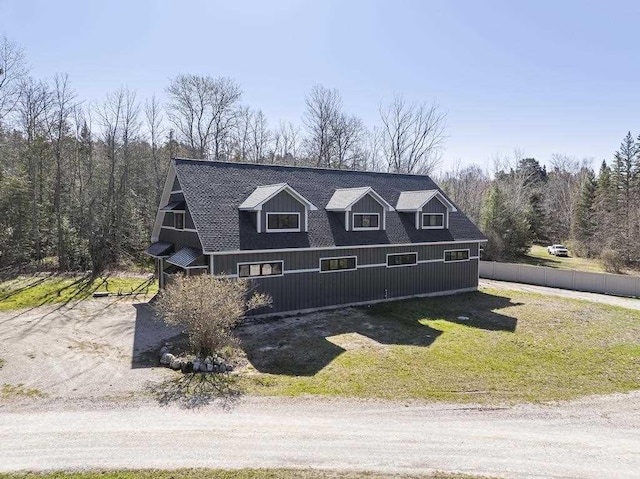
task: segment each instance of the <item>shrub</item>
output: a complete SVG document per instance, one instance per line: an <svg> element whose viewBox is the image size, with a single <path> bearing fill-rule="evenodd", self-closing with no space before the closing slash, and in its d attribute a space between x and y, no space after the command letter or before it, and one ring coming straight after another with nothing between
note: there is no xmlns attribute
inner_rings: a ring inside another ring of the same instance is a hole
<svg viewBox="0 0 640 479"><path fill-rule="evenodd" d="M237 348L237 340L233 334L232 329L248 311L269 305L272 299L268 295L252 292L248 280L237 280L200 275L189 277L178 276L159 294L154 308L167 324L183 326L187 332L191 348L195 354L204 356L230 348Z"/></svg>
<svg viewBox="0 0 640 479"><path fill-rule="evenodd" d="M600 259L603 267L607 272L612 273L621 273L624 263L624 261L621 255L613 249L607 248L602 251L600 255Z"/></svg>

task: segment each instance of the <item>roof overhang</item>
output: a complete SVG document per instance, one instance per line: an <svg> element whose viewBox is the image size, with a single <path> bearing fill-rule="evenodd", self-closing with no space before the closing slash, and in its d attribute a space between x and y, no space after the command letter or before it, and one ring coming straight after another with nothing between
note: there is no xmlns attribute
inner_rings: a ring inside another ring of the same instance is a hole
<svg viewBox="0 0 640 479"><path fill-rule="evenodd" d="M172 250L174 246L173 243L166 242L162 242L158 241L149 246L145 252L148 255L155 258L165 258L171 255Z"/></svg>
<svg viewBox="0 0 640 479"><path fill-rule="evenodd" d="M311 211L317 210L318 208L292 187L286 183L281 183L272 185L258 186L243 202L239 207L240 210L245 211L259 211L262 209L262 205L280 193L285 191Z"/></svg>
<svg viewBox="0 0 640 479"><path fill-rule="evenodd" d="M359 187L357 188L346 188L336 189L325 209L328 211L350 211L354 204L361 200L364 196L369 195L375 200L387 211L392 211L395 209L371 187Z"/></svg>
<svg viewBox="0 0 640 479"><path fill-rule="evenodd" d="M420 191L405 191L401 192L396 206L396 211L401 212L414 212L421 211L428 202L435 198L439 200L449 211L456 213L457 209L454 204L450 201L438 190L422 190Z"/></svg>

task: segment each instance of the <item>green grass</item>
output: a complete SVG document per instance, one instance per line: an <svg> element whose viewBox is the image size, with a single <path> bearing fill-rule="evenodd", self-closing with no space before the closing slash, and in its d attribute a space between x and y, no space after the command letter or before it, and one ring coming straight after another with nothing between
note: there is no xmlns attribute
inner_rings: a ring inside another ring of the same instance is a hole
<svg viewBox="0 0 640 479"><path fill-rule="evenodd" d="M111 276L107 275L92 279L88 276L76 276L49 274L38 274L29 276L20 276L11 280L0 282L0 311L41 306L46 304L63 303L85 299L92 296L94 292L108 292L116 294L124 294L133 292L143 294L155 294L157 290L157 282L153 280L151 276L115 275Z"/></svg>
<svg viewBox="0 0 640 479"><path fill-rule="evenodd" d="M413 300L290 320L286 323L247 326L241 330L243 345L254 372L245 379L247 390L255 394L296 396L311 395L390 399L494 403L536 402L571 399L587 395L629 391L640 388L640 312L593 303L521 292L486 290L453 297ZM458 316L468 316L470 320L459 320Z"/></svg>
<svg viewBox="0 0 640 479"><path fill-rule="evenodd" d="M527 255L519 259L519 262L536 266L542 266L560 269L602 273L606 272L601 263L597 258L583 258L572 255L571 251L569 257L558 257L548 254L546 247L537 245L533 245ZM640 275L640 271L634 270L626 270L622 273L632 275Z"/></svg>
<svg viewBox="0 0 640 479"><path fill-rule="evenodd" d="M457 474L436 473L425 475L402 475L361 472L339 472L305 469L242 469L232 470L210 469L181 469L172 471L156 470L82 472L72 473L68 472L32 473L18 473L0 474L0 479L25 479L29 478L50 479L93 479L97 478L104 479L289 479L293 478L308 479L354 479L365 478L369 479L398 478L408 479L412 478L433 479L479 479L487 476L473 476Z"/></svg>

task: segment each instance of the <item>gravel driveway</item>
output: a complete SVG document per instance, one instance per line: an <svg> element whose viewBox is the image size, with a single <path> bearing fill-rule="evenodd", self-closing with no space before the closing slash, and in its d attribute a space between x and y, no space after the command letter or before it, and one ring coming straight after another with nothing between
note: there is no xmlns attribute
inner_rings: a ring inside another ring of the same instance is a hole
<svg viewBox="0 0 640 479"><path fill-rule="evenodd" d="M73 399L107 397L118 399L143 390L148 381L161 380L169 371L159 368L148 369L148 365L157 365L155 355L150 357L149 350L157 347L163 340L179 333L178 329L171 329L154 320L149 305L141 300L105 298L101 300L84 301L64 306L50 306L0 313L0 357L6 362L0 370L0 386L9 385L11 396L20 396L22 391L31 390L31 395L44 395L51 398Z"/></svg>
<svg viewBox="0 0 640 479"><path fill-rule="evenodd" d="M293 400L281 398L245 398L230 411L210 405L193 411L171 407L143 406L135 408L0 412L0 471L93 468L168 468L191 467L237 468L304 467L344 470L374 470L382 472L425 473L435 470L463 472L507 477L568 478L637 478L640 465L640 394L634 393L546 406L521 406L509 408L485 408L442 404L430 405L348 400Z"/></svg>

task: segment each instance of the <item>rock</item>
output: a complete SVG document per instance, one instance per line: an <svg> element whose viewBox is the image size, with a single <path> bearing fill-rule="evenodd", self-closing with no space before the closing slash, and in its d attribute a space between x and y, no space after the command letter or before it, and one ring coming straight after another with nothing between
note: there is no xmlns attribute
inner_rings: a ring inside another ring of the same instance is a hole
<svg viewBox="0 0 640 479"><path fill-rule="evenodd" d="M167 352L163 353L160 360L160 364L166 365L170 365L171 363L175 358L175 356Z"/></svg>
<svg viewBox="0 0 640 479"><path fill-rule="evenodd" d="M205 358L204 363L207 364L212 364L212 360L209 356Z"/></svg>
<svg viewBox="0 0 640 479"><path fill-rule="evenodd" d="M227 372L231 372L233 370L233 366L231 365L226 365L226 370Z"/></svg>
<svg viewBox="0 0 640 479"><path fill-rule="evenodd" d="M175 356L171 361L169 366L170 366L171 369L176 370L180 370L182 367L182 362L179 358L175 358Z"/></svg>
<svg viewBox="0 0 640 479"><path fill-rule="evenodd" d="M162 356L167 353L169 353L169 348L167 346L163 346L160 350L160 356Z"/></svg>
<svg viewBox="0 0 640 479"><path fill-rule="evenodd" d="M465 316L458 316L458 318L457 319L461 321L468 321L469 319L469 317Z"/></svg>
<svg viewBox="0 0 640 479"><path fill-rule="evenodd" d="M207 373L208 372L213 372L214 370L214 365L210 363L208 363L205 365Z"/></svg>
<svg viewBox="0 0 640 479"><path fill-rule="evenodd" d="M195 360L193 363L193 371L196 372L200 371L201 369L201 363L199 360Z"/></svg>
<svg viewBox="0 0 640 479"><path fill-rule="evenodd" d="M192 373L193 371L193 362L191 361L187 361L182 363L182 367L181 369L183 373Z"/></svg>

